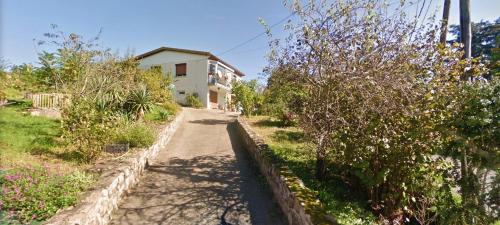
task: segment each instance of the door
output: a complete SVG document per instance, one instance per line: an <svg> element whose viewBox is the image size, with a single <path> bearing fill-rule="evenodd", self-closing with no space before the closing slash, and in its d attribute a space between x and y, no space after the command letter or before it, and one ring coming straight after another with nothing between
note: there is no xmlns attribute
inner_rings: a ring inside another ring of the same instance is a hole
<svg viewBox="0 0 500 225"><path fill-rule="evenodd" d="M217 101L218 99L217 92L210 90L209 93L210 108L213 109L215 108L216 110L218 107L218 101Z"/></svg>

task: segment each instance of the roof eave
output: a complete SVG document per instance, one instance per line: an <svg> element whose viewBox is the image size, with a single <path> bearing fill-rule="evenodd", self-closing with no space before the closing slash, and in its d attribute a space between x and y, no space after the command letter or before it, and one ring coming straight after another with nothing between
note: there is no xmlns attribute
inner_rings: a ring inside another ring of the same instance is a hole
<svg viewBox="0 0 500 225"><path fill-rule="evenodd" d="M156 49L155 49L145 53L139 55L135 57L133 57L137 60L139 60L164 51L173 51L186 53L193 54L204 55L209 57L209 59L219 61L233 69L237 75L241 77L245 76L246 75L236 68L236 67L232 66L216 56L209 52L192 50L175 48L165 47L161 47Z"/></svg>

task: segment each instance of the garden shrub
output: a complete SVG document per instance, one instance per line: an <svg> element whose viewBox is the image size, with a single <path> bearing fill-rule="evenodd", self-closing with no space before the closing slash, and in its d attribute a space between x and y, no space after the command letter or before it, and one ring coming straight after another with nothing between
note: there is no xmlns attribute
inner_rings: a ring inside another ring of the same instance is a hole
<svg viewBox="0 0 500 225"><path fill-rule="evenodd" d="M164 110L160 110L158 115L159 115L160 120L164 121L169 119L171 115L168 111Z"/></svg>
<svg viewBox="0 0 500 225"><path fill-rule="evenodd" d="M139 73L141 82L145 84L151 93L151 97L154 102L161 104L168 103L173 101L172 93L170 89L170 86L172 82L171 74L163 75L161 68L153 68Z"/></svg>
<svg viewBox="0 0 500 225"><path fill-rule="evenodd" d="M82 172L77 171L65 175L60 173L60 169L45 167L36 167L20 168L3 172L0 176L0 185L1 189L0 200L0 212L4 212L4 217L11 221L18 221L23 224L27 224L33 221L42 221L51 217L60 209L73 205L77 202L79 194L92 184L94 180L92 175Z"/></svg>
<svg viewBox="0 0 500 225"><path fill-rule="evenodd" d="M258 85L256 80L251 80L249 81L234 82L231 90L234 95L234 99L232 99L232 103L234 108L239 108L240 106L242 110L242 114L246 116L250 116L257 113L261 111L261 105L263 104L264 100L263 96L257 92Z"/></svg>
<svg viewBox="0 0 500 225"><path fill-rule="evenodd" d="M137 147L141 148L143 147L147 147L153 144L155 140L155 133L150 127L145 124L141 123L133 123L131 124L125 124L117 128L114 135L113 140L114 142L122 144L129 144L130 147Z"/></svg>
<svg viewBox="0 0 500 225"><path fill-rule="evenodd" d="M178 112L180 108L178 104L173 101L169 101L171 102L168 102L161 104L162 109L163 108L167 111L172 115L178 114L176 113Z"/></svg>
<svg viewBox="0 0 500 225"><path fill-rule="evenodd" d="M109 134L117 123L116 118L109 116L109 112L97 110L96 103L92 100L84 99L74 99L71 105L63 110L62 113L63 121L62 119L63 133L65 139L69 145L69 149L73 148L75 150L81 155L81 160L87 162L94 160L101 154L104 146L109 140Z"/></svg>
<svg viewBox="0 0 500 225"><path fill-rule="evenodd" d="M144 117L146 121L160 121L160 122L164 121L168 121L173 115L173 114L170 110L166 109L162 106L154 106L151 111L145 114L145 117Z"/></svg>
<svg viewBox="0 0 500 225"><path fill-rule="evenodd" d="M6 94L2 91L0 91L0 102L5 101L7 98Z"/></svg>
<svg viewBox="0 0 500 225"><path fill-rule="evenodd" d="M186 95L186 101L188 106L195 108L201 108L204 106L199 98L199 97L198 93L190 93Z"/></svg>
<svg viewBox="0 0 500 225"><path fill-rule="evenodd" d="M33 107L33 102L30 100L23 100L16 103L18 104L24 109L28 109Z"/></svg>
<svg viewBox="0 0 500 225"><path fill-rule="evenodd" d="M142 85L137 88L131 91L127 98L127 100L125 104L125 108L128 112L132 114L136 120L139 120L143 118L146 112L149 112L152 108L154 104L152 97L150 92L145 85Z"/></svg>

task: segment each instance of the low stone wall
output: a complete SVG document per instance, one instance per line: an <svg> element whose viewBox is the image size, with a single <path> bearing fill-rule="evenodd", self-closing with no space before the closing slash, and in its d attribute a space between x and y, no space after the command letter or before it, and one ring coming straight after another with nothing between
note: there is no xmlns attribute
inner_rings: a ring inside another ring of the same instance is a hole
<svg viewBox="0 0 500 225"><path fill-rule="evenodd" d="M327 214L321 203L317 200L316 193L304 186L303 182L286 166L280 164L278 160L274 159L273 154L267 145L260 136L253 131L243 118L238 118L237 123L237 127L238 133L242 140L248 152L257 163L261 172L265 177L273 193L290 225L337 224L336 220Z"/></svg>
<svg viewBox="0 0 500 225"><path fill-rule="evenodd" d="M73 207L60 211L48 221L44 224L59 225L98 225L107 224L110 220L113 210L117 208L120 200L127 191L136 184L149 161L153 160L157 155L161 149L165 147L183 119L184 113L181 111L172 122L165 127L160 133L155 143L147 149L140 151L129 157L120 160L108 161L102 163L96 167L104 167L97 183L93 188L86 193L83 199L80 203Z"/></svg>

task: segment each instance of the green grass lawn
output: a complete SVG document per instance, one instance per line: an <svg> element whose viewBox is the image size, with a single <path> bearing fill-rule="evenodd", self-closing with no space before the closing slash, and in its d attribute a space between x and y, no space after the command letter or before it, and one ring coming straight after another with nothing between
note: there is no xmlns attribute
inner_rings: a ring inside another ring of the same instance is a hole
<svg viewBox="0 0 500 225"><path fill-rule="evenodd" d="M339 179L334 177L329 177L326 182L320 182L314 179L314 171L315 163L313 146L305 140L303 132L299 128L293 127L279 127L280 123L272 120L268 117L260 116L245 118L248 122L257 133L262 136L273 152L278 159L289 167L297 176L301 178L305 185L318 193L318 197L325 206L326 210L342 224L375 224L376 218L371 212L368 207L367 199L362 193L358 193L352 190Z"/></svg>
<svg viewBox="0 0 500 225"><path fill-rule="evenodd" d="M43 163L61 163L56 161L61 161L54 153L54 149L61 145L58 140L61 135L60 121L42 117L31 116L25 111L25 107L21 104L8 105L0 108L0 168L7 168L14 167L19 164L30 165L39 165Z"/></svg>

